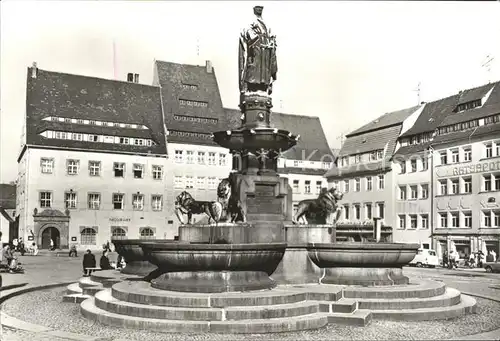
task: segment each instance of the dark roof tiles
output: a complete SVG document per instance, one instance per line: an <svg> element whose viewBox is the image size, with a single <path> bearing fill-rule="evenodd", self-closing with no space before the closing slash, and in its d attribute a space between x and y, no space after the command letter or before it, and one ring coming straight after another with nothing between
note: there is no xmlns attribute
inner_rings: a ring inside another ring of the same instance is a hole
<svg viewBox="0 0 500 341"><path fill-rule="evenodd" d="M0 184L0 207L6 209L15 209L16 207L16 185L14 184Z"/></svg>
<svg viewBox="0 0 500 341"><path fill-rule="evenodd" d="M383 149L388 154L392 155L401 129L401 125L397 125L358 135L347 137L339 153L340 157L347 155L351 155L369 152Z"/></svg>
<svg viewBox="0 0 500 341"><path fill-rule="evenodd" d="M32 77L33 68L28 68L27 85L26 144L33 145L113 151L117 150L125 152L163 154L167 154L159 88L147 85L64 73L47 71L38 68L36 78ZM144 146L122 145L111 143L99 143L69 140L49 139L39 135L44 130L61 130L66 128L72 132L99 134L105 133L114 136L149 137L155 141L156 145L152 146ZM149 130L134 130L117 127L105 127L94 125L71 125L42 119L50 116L143 125L147 126Z"/></svg>
<svg viewBox="0 0 500 341"><path fill-rule="evenodd" d="M356 130L350 133L346 137L360 134L366 132L380 129L386 127L395 125L403 123L403 121L420 108L420 106L416 106L409 108L388 113L385 114Z"/></svg>
<svg viewBox="0 0 500 341"><path fill-rule="evenodd" d="M182 132L198 132L211 133L227 129L229 125L222 104L214 67L208 72L206 66L199 66L159 61L155 61L155 77L161 86L164 115L167 129ZM169 142L181 143L196 143L217 146L211 139L199 139L195 138L194 142L192 137L171 134L168 138ZM176 119L176 116L186 116L198 120L198 122ZM181 104L181 100L190 101L192 105Z"/></svg>

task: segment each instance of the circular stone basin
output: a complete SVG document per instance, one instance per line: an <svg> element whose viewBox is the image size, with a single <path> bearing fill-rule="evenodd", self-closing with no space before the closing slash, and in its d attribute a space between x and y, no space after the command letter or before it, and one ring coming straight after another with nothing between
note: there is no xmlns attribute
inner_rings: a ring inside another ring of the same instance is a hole
<svg viewBox="0 0 500 341"><path fill-rule="evenodd" d="M141 247L142 244L151 242L162 243L175 243L176 241L167 239L159 240L130 239L129 239L114 239L110 242L114 244L116 252L124 258L126 262L126 266L122 269L121 273L125 274L142 276L146 276L158 268L146 260L144 253Z"/></svg>
<svg viewBox="0 0 500 341"><path fill-rule="evenodd" d="M416 244L390 243L369 243L342 242L329 244L321 243L309 243L307 247L309 258L319 267L325 269L322 283L354 285L391 285L408 284L408 278L402 274L402 267L410 262L415 256L420 245Z"/></svg>
<svg viewBox="0 0 500 341"><path fill-rule="evenodd" d="M286 250L286 243L233 244L172 244L151 242L141 245L147 260L156 265L163 274L151 282L152 287L160 289L189 292L221 292L271 289L277 285L269 276L276 270Z"/></svg>
<svg viewBox="0 0 500 341"><path fill-rule="evenodd" d="M233 150L259 150L262 148L268 150L270 149L275 150L287 150L296 145L297 141L294 136L289 136L289 131L271 128L254 128L255 134L252 134L249 129L239 130L232 130L229 136L226 131L221 131L213 133L214 136L213 140L221 146Z"/></svg>

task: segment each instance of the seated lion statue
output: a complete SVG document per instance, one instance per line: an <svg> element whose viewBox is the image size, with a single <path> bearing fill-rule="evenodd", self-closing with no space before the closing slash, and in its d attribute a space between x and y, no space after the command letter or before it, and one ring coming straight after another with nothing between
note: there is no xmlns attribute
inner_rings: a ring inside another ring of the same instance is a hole
<svg viewBox="0 0 500 341"><path fill-rule="evenodd" d="M343 198L343 194L334 187L330 189L322 188L322 189L317 199L309 199L303 200L298 203L297 211L292 220L293 224L299 224L299 220L304 224L322 224L333 223L338 217L338 213L340 213L340 208L337 202Z"/></svg>
<svg viewBox="0 0 500 341"><path fill-rule="evenodd" d="M211 224L213 220L213 222L217 223L220 221L223 211L223 204L217 201L196 201L187 191L183 191L176 197L175 206L175 213L181 224L185 224L180 214L186 214L188 219L187 220L187 224L191 224L193 214L206 214L208 217L208 223Z"/></svg>

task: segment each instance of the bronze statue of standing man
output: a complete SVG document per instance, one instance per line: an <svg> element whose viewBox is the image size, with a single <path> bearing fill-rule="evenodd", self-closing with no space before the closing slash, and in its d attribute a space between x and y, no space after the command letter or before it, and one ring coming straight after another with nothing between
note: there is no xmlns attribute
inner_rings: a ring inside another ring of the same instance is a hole
<svg viewBox="0 0 500 341"><path fill-rule="evenodd" d="M272 87L273 83L276 79L277 71L276 48L276 37L271 34L270 30L264 22L262 18L263 6L254 6L255 21L250 26L242 31L239 40L239 86L241 95L248 94L265 94L270 95L272 92Z"/></svg>

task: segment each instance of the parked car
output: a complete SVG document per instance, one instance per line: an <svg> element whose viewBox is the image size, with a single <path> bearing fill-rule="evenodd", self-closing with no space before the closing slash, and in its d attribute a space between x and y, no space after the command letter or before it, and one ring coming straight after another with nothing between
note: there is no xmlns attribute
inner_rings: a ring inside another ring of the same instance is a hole
<svg viewBox="0 0 500 341"><path fill-rule="evenodd" d="M439 265L439 260L436 251L431 249L425 249L422 248L418 249L417 254L413 260L408 264L410 265L420 267L424 267L424 266L433 268Z"/></svg>
<svg viewBox="0 0 500 341"><path fill-rule="evenodd" d="M492 272L499 272L500 274L500 261L499 263L498 260L495 262L483 262L483 267L486 271L487 272L491 273Z"/></svg>

